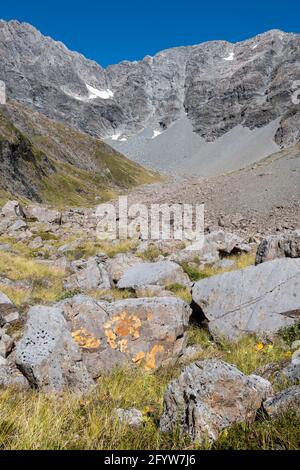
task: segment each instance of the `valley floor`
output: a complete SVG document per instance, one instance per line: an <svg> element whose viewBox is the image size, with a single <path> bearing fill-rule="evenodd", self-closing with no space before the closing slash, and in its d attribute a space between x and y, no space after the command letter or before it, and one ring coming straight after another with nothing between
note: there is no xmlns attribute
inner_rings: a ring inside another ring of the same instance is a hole
<svg viewBox="0 0 300 470"><path fill-rule="evenodd" d="M170 381L179 377L183 367L193 362L212 358L234 364L244 374L257 374L271 381L275 394L289 385L276 381L276 372L288 366L300 339L299 326L282 331L274 339L263 341L251 333L236 343L221 339L216 340L210 333L205 322L191 322L186 328L187 347L194 354L177 358L173 365L163 364L155 370L146 371L141 368L112 367L110 372L98 374L95 389L84 395L78 395L74 390L46 393L48 379L36 377L30 390L27 380L32 380L31 374L26 374L26 386L24 390L14 390L16 352L32 307L37 305L51 308L61 302L84 302L90 302L95 306L98 301L108 309L123 300L155 297L158 305L162 297L181 299L187 306L192 304L191 287L194 282L211 278L226 271L234 272L254 265L257 246L264 236L279 231L287 233L300 227L299 195L300 146L272 156L250 168L213 178L170 177L168 181L143 186L129 193L129 203L174 203L205 204L207 233L212 239L210 247L216 259L210 263L203 263L201 257L185 260L182 244L144 243L136 239L110 243L99 241L96 236L94 209L65 210L62 214L44 208L30 209L24 216L13 203L0 219L0 292L8 297L20 314L18 320L0 328L0 339L6 348L0 354L0 449L273 449L300 449L300 428L299 413L292 408L272 419L261 411L255 419L224 429L214 442L195 443L176 429L168 433L159 432L159 421L163 411L164 395ZM174 259L183 283L169 280L159 285L149 285L147 289L119 288L118 283L128 268L140 262L154 264L167 263ZM137 408L141 413L142 423L138 429L116 419L116 409ZM107 271L114 280L105 286ZM224 242L224 231L239 234L240 238L230 233ZM299 235L295 236L295 251L299 245ZM0 300L0 318L5 310ZM292 384L298 389L299 381ZM77 329L72 337L76 340ZM85 347L80 338L79 345Z"/></svg>

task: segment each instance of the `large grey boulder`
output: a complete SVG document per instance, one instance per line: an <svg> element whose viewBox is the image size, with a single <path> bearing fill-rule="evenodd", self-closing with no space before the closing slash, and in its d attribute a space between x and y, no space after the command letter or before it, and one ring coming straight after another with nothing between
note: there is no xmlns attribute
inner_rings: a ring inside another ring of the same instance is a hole
<svg viewBox="0 0 300 470"><path fill-rule="evenodd" d="M66 289L81 290L104 289L109 289L113 286L112 281L107 270L105 265L101 258L96 256L91 258L87 260L78 260L71 263L70 269L72 273L66 280L64 284Z"/></svg>
<svg viewBox="0 0 300 470"><path fill-rule="evenodd" d="M8 201L2 208L1 212L3 216L9 219L13 220L19 218L24 218L25 216L25 212L23 208L19 202L17 201Z"/></svg>
<svg viewBox="0 0 300 470"><path fill-rule="evenodd" d="M174 431L178 426L181 433L189 435L193 441L216 440L221 431L237 423L253 421L262 402L273 395L272 386L268 381L258 376L253 375L247 376L240 371L234 366L217 359L209 359L196 362L186 367L178 378L169 384L165 393L163 414L160 421L160 429L164 432Z"/></svg>
<svg viewBox="0 0 300 470"><path fill-rule="evenodd" d="M62 214L58 211L50 209L46 207L40 206L29 206L26 211L28 217L36 220L41 223L48 224L60 224L62 219Z"/></svg>
<svg viewBox="0 0 300 470"><path fill-rule="evenodd" d="M89 372L93 378L97 378L103 372L109 372L114 366L124 366L127 362L127 358L119 348L112 348L106 333L105 327L106 323L109 319L106 302L99 302L87 296L82 295L79 295L62 302L61 306L74 342L77 344L81 351L84 362Z"/></svg>
<svg viewBox="0 0 300 470"><path fill-rule="evenodd" d="M263 403L263 407L266 412L270 418L276 418L287 412L294 411L300 416L300 387L294 386L296 387L291 387L280 392L275 395L274 397L270 398Z"/></svg>
<svg viewBox="0 0 300 470"><path fill-rule="evenodd" d="M257 250L256 257L256 264L258 264L278 258L282 258L286 257L291 258L300 258L300 230L291 233L275 235L270 236L264 239L260 244Z"/></svg>
<svg viewBox="0 0 300 470"><path fill-rule="evenodd" d="M0 291L0 327L1 327L8 323L12 323L18 321L19 319L19 314L17 309L13 303L11 301L5 294Z"/></svg>
<svg viewBox="0 0 300 470"><path fill-rule="evenodd" d="M124 274L128 269L136 264L138 264L142 261L136 255L129 253L118 253L115 257L110 259L106 262L106 266L109 274L114 282L118 282Z"/></svg>
<svg viewBox="0 0 300 470"><path fill-rule="evenodd" d="M244 269L215 276L196 282L193 287L192 292L193 300L202 310L209 323L210 332L217 338L225 338L231 341L239 339L242 335L252 333L263 337L272 338L282 328L292 325L299 320L300 314L300 259L281 259L256 266L252 266Z"/></svg>
<svg viewBox="0 0 300 470"><path fill-rule="evenodd" d="M36 306L30 309L28 315L28 319L23 337L18 343L16 347L16 362L17 366L27 378L32 387L49 392L60 392L67 388L84 393L90 390L94 383L83 362L80 349L74 341L69 330L61 309L52 307Z"/></svg>
<svg viewBox="0 0 300 470"><path fill-rule="evenodd" d="M134 288L143 287L149 285L158 285L165 286L176 283L186 286L190 286L190 281L188 277L184 272L181 266L171 261L161 261L153 263L142 263L136 264L125 271L125 272L117 284L117 288Z"/></svg>
<svg viewBox="0 0 300 470"><path fill-rule="evenodd" d="M183 353L187 340L186 331L191 313L191 309L181 300L173 297L130 299L110 303L106 302L99 302L84 296L76 296L60 304L68 323L73 339L78 345L82 352L83 359L90 373L94 378L99 376L101 372L111 370L114 366L127 365L134 365L143 367L146 371L151 371L166 363L177 359Z"/></svg>

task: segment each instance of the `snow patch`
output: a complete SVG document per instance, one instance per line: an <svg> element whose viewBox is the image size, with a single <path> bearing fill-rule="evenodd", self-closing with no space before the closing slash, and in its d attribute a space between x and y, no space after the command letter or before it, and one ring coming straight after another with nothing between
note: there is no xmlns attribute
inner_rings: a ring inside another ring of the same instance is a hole
<svg viewBox="0 0 300 470"><path fill-rule="evenodd" d="M114 93L109 89L103 90L99 90L87 84L86 85L86 86L89 92L89 99L94 99L98 98L105 99L110 99L114 97Z"/></svg>
<svg viewBox="0 0 300 470"><path fill-rule="evenodd" d="M154 130L153 133L152 139L154 139L161 134L162 134L162 132L158 130Z"/></svg>
<svg viewBox="0 0 300 470"><path fill-rule="evenodd" d="M115 141L119 140L119 138L121 134L119 133L117 133L115 134L110 137L112 141L113 140Z"/></svg>
<svg viewBox="0 0 300 470"><path fill-rule="evenodd" d="M234 54L235 56L234 52L231 52L228 57L222 59L228 61L233 61L234 59Z"/></svg>

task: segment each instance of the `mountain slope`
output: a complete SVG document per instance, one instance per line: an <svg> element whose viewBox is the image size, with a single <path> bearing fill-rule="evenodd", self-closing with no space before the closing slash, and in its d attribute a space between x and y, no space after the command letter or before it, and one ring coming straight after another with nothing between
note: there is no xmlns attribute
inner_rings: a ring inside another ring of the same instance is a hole
<svg viewBox="0 0 300 470"><path fill-rule="evenodd" d="M11 101L8 105L0 107L0 165L2 188L2 194L8 193L42 202L48 202L55 206L71 205L75 206L92 205L109 199L119 192L123 192L139 184L154 181L157 176L128 160L98 139L86 135L64 125L48 119L41 114L33 111L17 103Z"/></svg>
<svg viewBox="0 0 300 470"><path fill-rule="evenodd" d="M151 140L159 139L162 133L179 121L184 123L173 138L174 150L166 167L185 167L185 162L191 160L199 174L208 174L205 159L201 162L203 146L216 141L229 132L233 132L241 126L252 131L274 125L274 129L253 152L248 160L259 160L277 149L296 144L300 139L300 112L299 108L300 78L300 35L273 30L245 41L234 44L224 41L213 41L194 46L174 48L160 52L153 57L146 56L142 61L122 62L104 69L99 65L77 53L71 52L62 44L44 36L30 25L13 21L0 21L0 53L1 61L0 80L6 81L8 98L14 99L40 111L49 117L92 135L108 139L109 143L134 159L156 168L165 156L160 145L152 149ZM191 149L189 143L195 136L195 145ZM222 144L218 159L223 160Z"/></svg>

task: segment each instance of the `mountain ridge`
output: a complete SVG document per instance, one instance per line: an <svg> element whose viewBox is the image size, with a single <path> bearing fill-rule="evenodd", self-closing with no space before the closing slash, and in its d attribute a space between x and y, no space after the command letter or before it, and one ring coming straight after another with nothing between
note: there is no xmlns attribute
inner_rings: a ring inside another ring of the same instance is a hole
<svg viewBox="0 0 300 470"><path fill-rule="evenodd" d="M253 148L256 161L267 156L266 148L272 152L298 143L300 139L300 113L296 95L300 78L300 35L295 33L285 33L279 30L272 30L236 44L221 40L204 42L198 45L177 47L161 51L140 61L124 61L104 68L76 52L71 52L60 42L44 36L31 25L14 21L8 22L0 21L0 53L3 66L0 72L0 80L6 81L8 98L13 99L44 113L47 117L66 124L90 135L106 139L108 143L130 158L152 168L168 171L172 166L168 164L163 168L156 165L155 161L172 161L172 155L163 154L157 149L154 156L151 141L157 139L175 123L187 120L191 131L186 133L186 125L179 129L175 142L174 162L188 162L188 169L194 161L194 171L207 175L206 161L201 161L203 142L207 144L216 141L239 126L253 130L263 128L279 120L273 135L268 135L260 148ZM195 153L190 154L189 144L183 143L196 138Z"/></svg>

